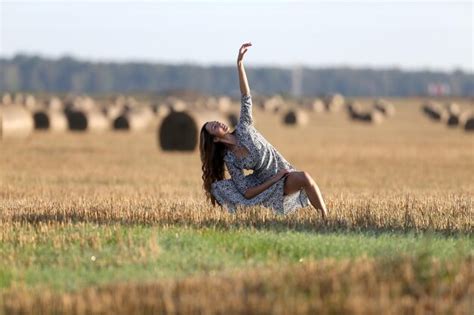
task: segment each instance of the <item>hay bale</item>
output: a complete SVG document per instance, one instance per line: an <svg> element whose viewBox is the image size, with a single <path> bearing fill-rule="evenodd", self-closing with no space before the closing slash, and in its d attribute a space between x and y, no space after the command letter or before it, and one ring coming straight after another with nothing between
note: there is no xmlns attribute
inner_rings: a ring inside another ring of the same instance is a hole
<svg viewBox="0 0 474 315"><path fill-rule="evenodd" d="M384 115L380 112L375 110L368 112L354 113L351 117L353 120L358 121L374 124L378 124L382 123L384 119Z"/></svg>
<svg viewBox="0 0 474 315"><path fill-rule="evenodd" d="M324 98L324 102L326 107L326 110L330 112L336 112L343 108L345 102L344 97L340 94L335 93L337 94L332 94L328 95Z"/></svg>
<svg viewBox="0 0 474 315"><path fill-rule="evenodd" d="M155 115L160 118L166 117L171 111L170 107L169 107L164 104L159 104L158 106L154 108Z"/></svg>
<svg viewBox="0 0 474 315"><path fill-rule="evenodd" d="M264 111L273 113L277 113L285 108L285 103L283 99L280 95L275 95L265 100L261 103L261 107Z"/></svg>
<svg viewBox="0 0 474 315"><path fill-rule="evenodd" d="M459 125L464 126L467 120L471 118L473 116L473 112L471 110L467 110L463 112L458 116L459 118Z"/></svg>
<svg viewBox="0 0 474 315"><path fill-rule="evenodd" d="M65 132L68 128L68 121L65 114L61 111L45 110L38 110L33 113L34 125L36 130L47 130L55 132Z"/></svg>
<svg viewBox="0 0 474 315"><path fill-rule="evenodd" d="M373 105L374 109L379 111L387 117L390 117L394 115L395 113L395 109L393 105L389 102L383 99L376 99Z"/></svg>
<svg viewBox="0 0 474 315"><path fill-rule="evenodd" d="M76 97L68 96L66 99L65 105L65 109L68 111L72 111L72 112L76 111L89 112L95 111L98 109L93 99L87 96L82 96Z"/></svg>
<svg viewBox="0 0 474 315"><path fill-rule="evenodd" d="M5 105L11 105L13 103L13 99L11 95L12 94L6 93L4 93L2 97L2 104Z"/></svg>
<svg viewBox="0 0 474 315"><path fill-rule="evenodd" d="M126 97L125 100L125 104L124 102L123 107L124 111L128 111L136 108L140 106L140 103L133 97Z"/></svg>
<svg viewBox="0 0 474 315"><path fill-rule="evenodd" d="M450 113L449 112L449 116L447 120L447 126L450 127L455 127L459 125L460 125L460 114Z"/></svg>
<svg viewBox="0 0 474 315"><path fill-rule="evenodd" d="M197 148L199 141L199 134L202 127L207 121L220 121L230 125L225 116L215 111L184 111L182 112L172 112L163 119L158 130L158 143L162 150L169 151L177 150L178 151L193 151Z"/></svg>
<svg viewBox="0 0 474 315"><path fill-rule="evenodd" d="M37 104L38 105L34 96L30 94L28 94L25 99L25 103L24 104L27 109L31 111L35 110L37 108Z"/></svg>
<svg viewBox="0 0 474 315"><path fill-rule="evenodd" d="M435 121L447 122L449 118L449 114L447 110L440 104L436 102L430 101L424 104L423 103L422 109L426 116Z"/></svg>
<svg viewBox="0 0 474 315"><path fill-rule="evenodd" d="M308 124L309 118L307 112L304 111L300 109L294 109L287 111L285 115L283 115L283 123L286 125L303 126Z"/></svg>
<svg viewBox="0 0 474 315"><path fill-rule="evenodd" d="M460 106L456 103L452 102L445 104L445 107L449 114L452 115L459 115L461 114L461 110Z"/></svg>
<svg viewBox="0 0 474 315"><path fill-rule="evenodd" d="M142 107L144 108L139 108L133 109L118 116L113 122L113 128L116 130L126 130L139 131L146 130L152 121L154 117L154 115L151 109L147 107Z"/></svg>
<svg viewBox="0 0 474 315"><path fill-rule="evenodd" d="M111 121L113 121L123 114L125 111L123 105L119 105L116 103L112 103L102 107L102 111L105 116Z"/></svg>
<svg viewBox="0 0 474 315"><path fill-rule="evenodd" d="M31 113L23 107L19 105L5 105L0 107L0 139L19 138L25 138L29 136L33 131L34 125L33 119Z"/></svg>
<svg viewBox="0 0 474 315"><path fill-rule="evenodd" d="M188 107L187 103L181 100L177 99L175 99L175 100L168 104L171 111L176 112L182 112L187 110L188 108Z"/></svg>
<svg viewBox="0 0 474 315"><path fill-rule="evenodd" d="M304 102L302 107L307 110L313 112L319 113L324 112L325 108L324 102L321 99L317 98L316 99L305 102Z"/></svg>
<svg viewBox="0 0 474 315"><path fill-rule="evenodd" d="M66 110L66 115L68 122L69 129L75 131L90 131L94 132L107 130L110 129L110 122L105 116L102 112L96 110L94 111Z"/></svg>
<svg viewBox="0 0 474 315"><path fill-rule="evenodd" d="M232 103L230 98L226 96L222 96L218 98L217 103L217 108L219 111L224 113L229 111L231 108Z"/></svg>
<svg viewBox="0 0 474 315"><path fill-rule="evenodd" d="M363 113L363 109L360 103L356 101L348 101L346 104L346 108L348 113L349 113L350 118L355 119L360 115Z"/></svg>
<svg viewBox="0 0 474 315"><path fill-rule="evenodd" d="M470 116L472 117L467 118L464 124L464 130L467 132L474 132L474 116Z"/></svg>
<svg viewBox="0 0 474 315"><path fill-rule="evenodd" d="M15 93L13 101L13 104L22 105L24 105L25 97L22 93Z"/></svg>
<svg viewBox="0 0 474 315"><path fill-rule="evenodd" d="M55 96L52 96L47 102L47 109L53 111L60 111L64 110L63 101L62 103L61 99Z"/></svg>
<svg viewBox="0 0 474 315"><path fill-rule="evenodd" d="M234 128L237 126L239 119L239 114L234 112L228 112L226 115L231 127Z"/></svg>

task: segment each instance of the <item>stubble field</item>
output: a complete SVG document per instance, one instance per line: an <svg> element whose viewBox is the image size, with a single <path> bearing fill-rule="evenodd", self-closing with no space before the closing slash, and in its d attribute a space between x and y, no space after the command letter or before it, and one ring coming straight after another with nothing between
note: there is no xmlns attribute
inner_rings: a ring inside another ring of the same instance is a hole
<svg viewBox="0 0 474 315"><path fill-rule="evenodd" d="M133 133L118 132L53 134L39 131L25 141L8 141L0 144L0 313L11 314L40 313L95 314L165 313L174 314L223 314L270 313L274 314L353 313L449 313L466 314L473 309L474 287L473 195L474 191L474 136L458 128L450 128L427 119L420 111L421 99L393 99L397 113L379 125L350 122L345 113L312 113L309 125L304 127L284 127L279 116L254 109L254 122L257 129L297 169L309 172L320 187L330 212L328 222L323 222L318 212L310 206L287 216L274 215L270 210L257 207L232 215L207 203L202 190L201 167L198 153L160 152L155 132ZM472 108L472 100L456 100L466 108Z"/></svg>

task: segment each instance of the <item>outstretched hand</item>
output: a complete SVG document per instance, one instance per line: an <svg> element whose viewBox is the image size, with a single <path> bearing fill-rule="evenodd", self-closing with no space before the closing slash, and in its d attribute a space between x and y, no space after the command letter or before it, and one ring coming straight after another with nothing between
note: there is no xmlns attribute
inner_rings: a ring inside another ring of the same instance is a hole
<svg viewBox="0 0 474 315"><path fill-rule="evenodd" d="M252 46L251 42L247 42L249 43L245 43L240 47L238 56L237 61L237 62L241 62L243 58L245 53L247 52L248 48L248 47Z"/></svg>

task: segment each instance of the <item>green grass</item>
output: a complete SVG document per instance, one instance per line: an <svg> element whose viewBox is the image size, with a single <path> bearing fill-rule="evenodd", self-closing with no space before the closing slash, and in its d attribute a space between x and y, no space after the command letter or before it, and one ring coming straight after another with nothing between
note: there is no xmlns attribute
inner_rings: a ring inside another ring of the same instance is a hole
<svg viewBox="0 0 474 315"><path fill-rule="evenodd" d="M297 263L304 260L330 258L341 259L365 256L385 259L402 255L421 255L443 259L456 260L473 254L474 244L472 237L464 235L447 237L436 234L352 233L323 233L287 231L281 232L246 229L221 230L209 228L199 229L173 227L167 228L136 226L102 226L91 224L76 224L74 225L37 227L20 225L14 227L3 236L3 241L0 245L0 288L7 288L18 285L49 287L62 290L70 290L91 285L119 281L139 281L159 278L182 277L197 273L210 273L237 268L286 263Z"/></svg>

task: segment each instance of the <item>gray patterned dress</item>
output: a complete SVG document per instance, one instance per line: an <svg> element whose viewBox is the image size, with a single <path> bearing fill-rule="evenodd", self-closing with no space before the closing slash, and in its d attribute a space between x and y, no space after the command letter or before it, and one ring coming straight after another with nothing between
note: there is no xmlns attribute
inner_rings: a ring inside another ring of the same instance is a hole
<svg viewBox="0 0 474 315"><path fill-rule="evenodd" d="M233 213L237 210L236 206L250 206L261 205L265 207L273 209L277 214L286 214L298 209L309 205L310 203L305 191L302 189L290 195L284 195L284 184L286 177L282 178L264 191L250 199L245 198L244 194L247 189L261 184L269 179L282 169L287 169L291 171L297 171L257 130L253 125L251 95L246 95L241 97L241 103L240 118L234 133L237 139L237 145L244 146L249 153L247 156L240 158L228 149L224 157L224 161L231 178L213 182L211 186L211 192L221 206ZM253 174L245 175L243 169L253 170Z"/></svg>

